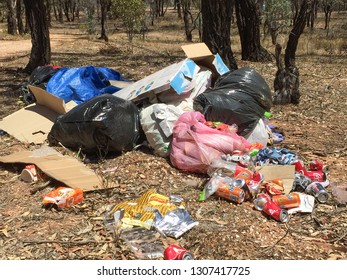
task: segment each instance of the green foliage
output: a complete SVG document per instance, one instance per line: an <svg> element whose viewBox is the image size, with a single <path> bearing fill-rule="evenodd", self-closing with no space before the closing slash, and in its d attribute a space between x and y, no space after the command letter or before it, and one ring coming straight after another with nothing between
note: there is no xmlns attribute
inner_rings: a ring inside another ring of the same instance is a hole
<svg viewBox="0 0 347 280"><path fill-rule="evenodd" d="M267 0L265 3L264 15L266 19L267 19L271 22L276 21L283 21L283 20L287 22L290 20L291 16L291 0Z"/></svg>
<svg viewBox="0 0 347 280"><path fill-rule="evenodd" d="M275 44L278 36L284 29L290 25L290 21L292 17L291 0L266 0L263 14L264 24L264 30L268 29L268 31L271 35L273 44Z"/></svg>
<svg viewBox="0 0 347 280"><path fill-rule="evenodd" d="M141 29L145 20L146 14L146 5L145 1L141 0L112 0L112 10L115 16L119 18L122 22L126 30L129 41L132 41L135 32Z"/></svg>

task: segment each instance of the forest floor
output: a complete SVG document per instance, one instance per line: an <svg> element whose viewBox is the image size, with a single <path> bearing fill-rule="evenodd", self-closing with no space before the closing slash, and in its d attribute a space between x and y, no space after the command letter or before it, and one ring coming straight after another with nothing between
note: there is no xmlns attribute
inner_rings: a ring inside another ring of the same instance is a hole
<svg viewBox="0 0 347 280"><path fill-rule="evenodd" d="M347 203L339 202L333 194L333 188L337 186L346 191L347 183L346 165L347 147L347 110L347 53L309 53L299 51L297 59L301 80L300 86L301 96L299 105L277 105L272 108L270 122L282 130L286 140L275 146L288 148L299 155L307 166L310 160L317 159L330 167L328 178L332 184L327 188L331 196L326 204L317 204L311 214L293 214L287 224L280 223L255 210L251 201L238 205L213 197L202 203L197 200L206 180L207 176L183 172L173 167L168 160L155 156L147 149L142 148L100 161L90 160L85 163L98 173L113 168L114 172L108 175L108 181L115 186L106 190L87 193L83 202L63 211L43 208L41 201L43 195L53 190L54 185L33 194L29 193L32 186L18 179L22 166L18 164L0 164L0 259L64 259L136 259L135 255L118 236L106 229L101 215L112 205L137 197L151 187L163 195L178 194L185 200L187 210L199 224L177 240L169 238L163 241L164 245L175 243L191 251L196 259L213 260L235 259L242 260L304 260L347 259ZM96 39L75 28L68 28L56 25L51 28L52 64L67 67L78 67L88 65L109 67L119 72L126 78L135 81L184 58L184 54L180 46L186 44L183 37L183 30L178 28L176 33L169 32L173 26L161 24L161 30L150 30L144 41L137 39L131 46L120 32L113 32L108 43ZM19 88L27 83L29 76L19 71L28 61L31 45L30 38L12 38L3 35L0 45L0 119L25 106L19 100ZM264 64L241 61L240 54L236 51L237 65L254 67L265 79L272 89L276 68L275 61ZM0 136L0 156L21 150L38 148L32 145L28 146L6 134ZM76 151L63 151L73 156L77 156Z"/></svg>

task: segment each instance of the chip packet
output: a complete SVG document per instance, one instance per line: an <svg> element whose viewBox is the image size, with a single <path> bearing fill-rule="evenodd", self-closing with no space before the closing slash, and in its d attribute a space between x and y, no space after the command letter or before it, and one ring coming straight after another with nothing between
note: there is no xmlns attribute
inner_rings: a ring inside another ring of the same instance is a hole
<svg viewBox="0 0 347 280"><path fill-rule="evenodd" d="M75 189L67 187L58 187L58 188L44 196L43 195L42 202L44 205L48 205L52 204L57 206L59 208L68 208L84 200L83 194L83 190L81 189Z"/></svg>

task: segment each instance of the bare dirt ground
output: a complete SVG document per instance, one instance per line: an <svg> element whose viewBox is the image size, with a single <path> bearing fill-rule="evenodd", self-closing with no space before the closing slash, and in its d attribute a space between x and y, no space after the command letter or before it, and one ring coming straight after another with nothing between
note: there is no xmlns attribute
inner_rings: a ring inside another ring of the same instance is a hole
<svg viewBox="0 0 347 280"><path fill-rule="evenodd" d="M347 259L347 205L339 202L331 195L327 204L317 204L312 214L294 214L287 224L281 224L254 210L251 201L238 205L213 197L202 203L197 201L207 176L186 173L172 167L166 159L154 156L148 149L140 149L98 161L93 157L85 159L86 164L98 173L109 168L116 168L115 172L106 175L108 183L115 185L112 189L88 193L82 203L63 211L42 208L41 196L53 190L53 185L32 195L29 191L34 187L18 179L23 164L0 164L0 259L118 259L135 259L133 252L120 240L105 228L101 216L107 207L138 196L151 187L163 195L177 194L184 198L189 212L199 224L179 239L167 239L166 243L176 243L190 250L197 259L233 259L296 260ZM317 159L330 166L329 181L346 185L347 125L346 107L347 103L347 54L312 54L298 53L297 62L301 76L301 101L299 105L274 106L271 111L273 115L270 122L283 130L285 140L276 146L287 148L299 154L306 164L313 159ZM52 48L52 64L68 67L77 67L87 65L110 67L120 72L125 78L137 80L183 58L184 54L179 47L185 43L182 30L178 30L175 36L165 30L172 26L162 26L160 33L154 30L147 35L146 41L136 40L131 48L122 34L113 33L108 44L86 35L76 29L63 29L56 27L51 28ZM0 92L0 119L24 106L19 100L19 89L29 77L17 70L27 63L31 47L30 40L16 40L6 37L0 43ZM0 136L0 154L3 155L23 149L35 149L34 145L26 145L6 134ZM239 66L252 66L268 81L271 88L276 70L275 63L250 63L237 59ZM64 151L68 155L77 156L76 151ZM330 195L333 189L328 187Z"/></svg>

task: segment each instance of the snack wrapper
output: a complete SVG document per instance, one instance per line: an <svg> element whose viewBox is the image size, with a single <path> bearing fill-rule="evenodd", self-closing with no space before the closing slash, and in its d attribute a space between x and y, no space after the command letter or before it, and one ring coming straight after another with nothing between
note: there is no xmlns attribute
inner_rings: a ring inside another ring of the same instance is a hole
<svg viewBox="0 0 347 280"><path fill-rule="evenodd" d="M67 187L58 187L58 188L44 196L42 199L42 204L47 205L51 204L55 205L59 208L68 208L84 200L83 194L83 190L81 189L75 189Z"/></svg>

